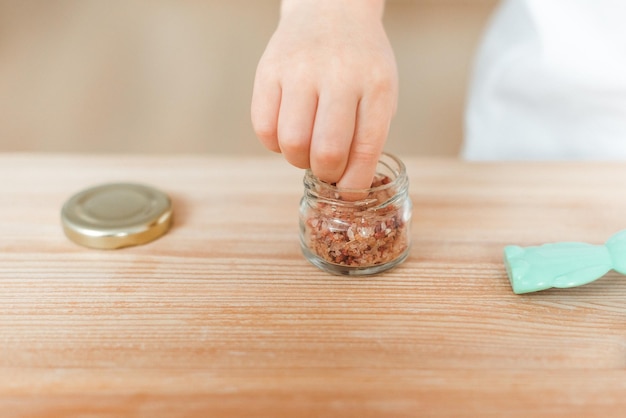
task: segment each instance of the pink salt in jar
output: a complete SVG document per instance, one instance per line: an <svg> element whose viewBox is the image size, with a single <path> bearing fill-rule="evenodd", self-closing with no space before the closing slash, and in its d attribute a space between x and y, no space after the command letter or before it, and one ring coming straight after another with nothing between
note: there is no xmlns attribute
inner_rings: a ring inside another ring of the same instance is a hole
<svg viewBox="0 0 626 418"><path fill-rule="evenodd" d="M302 251L306 259L319 268L334 274L347 275L367 275L379 273L395 267L408 257L410 246L410 224L412 212L412 204L408 193L409 183L405 166L397 157L384 153L379 160L375 177L370 188L363 190L354 190L342 189L319 180L309 169L304 176L304 192L300 206L300 238ZM346 196L359 196L358 200L347 199Z"/></svg>

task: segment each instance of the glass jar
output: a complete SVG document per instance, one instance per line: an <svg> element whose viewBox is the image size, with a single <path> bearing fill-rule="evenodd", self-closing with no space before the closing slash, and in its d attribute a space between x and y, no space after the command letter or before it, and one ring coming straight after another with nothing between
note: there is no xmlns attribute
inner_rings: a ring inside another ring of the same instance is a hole
<svg viewBox="0 0 626 418"><path fill-rule="evenodd" d="M368 275L382 272L398 265L408 257L410 245L410 225L412 210L412 205L408 192L409 184L405 166L397 157L384 153L379 160L376 173L371 188L362 190L342 189L320 180L309 170L304 174L304 192L300 206L300 239L302 251L306 259L319 268L331 273L345 275Z"/></svg>

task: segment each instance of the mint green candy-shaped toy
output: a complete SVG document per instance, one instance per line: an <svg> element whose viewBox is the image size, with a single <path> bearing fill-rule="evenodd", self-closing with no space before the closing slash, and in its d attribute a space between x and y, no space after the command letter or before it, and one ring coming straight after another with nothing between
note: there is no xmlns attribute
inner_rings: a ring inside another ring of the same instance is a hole
<svg viewBox="0 0 626 418"><path fill-rule="evenodd" d="M520 294L555 288L568 288L587 284L603 276L612 269L622 274L626 274L626 229L615 234L603 245L595 245L578 242L551 243L538 246L523 247L511 245L504 248L504 260L511 285L515 294Z"/></svg>

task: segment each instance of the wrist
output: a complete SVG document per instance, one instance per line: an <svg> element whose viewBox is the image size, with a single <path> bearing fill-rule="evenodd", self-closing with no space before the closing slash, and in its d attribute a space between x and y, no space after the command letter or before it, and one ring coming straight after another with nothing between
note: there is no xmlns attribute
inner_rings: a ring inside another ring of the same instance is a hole
<svg viewBox="0 0 626 418"><path fill-rule="evenodd" d="M294 12L304 7L310 11L324 12L341 11L348 11L352 14L373 17L378 19L382 19L385 4L385 0L282 0L280 11L281 18L285 17Z"/></svg>

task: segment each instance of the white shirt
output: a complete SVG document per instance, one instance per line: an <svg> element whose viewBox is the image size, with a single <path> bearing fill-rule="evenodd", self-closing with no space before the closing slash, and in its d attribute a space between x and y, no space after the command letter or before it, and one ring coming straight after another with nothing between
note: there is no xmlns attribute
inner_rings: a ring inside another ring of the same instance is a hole
<svg viewBox="0 0 626 418"><path fill-rule="evenodd" d="M462 156L470 160L575 159L626 159L626 0L504 0L496 11L485 33L483 42L478 52L466 110L465 139Z"/></svg>

